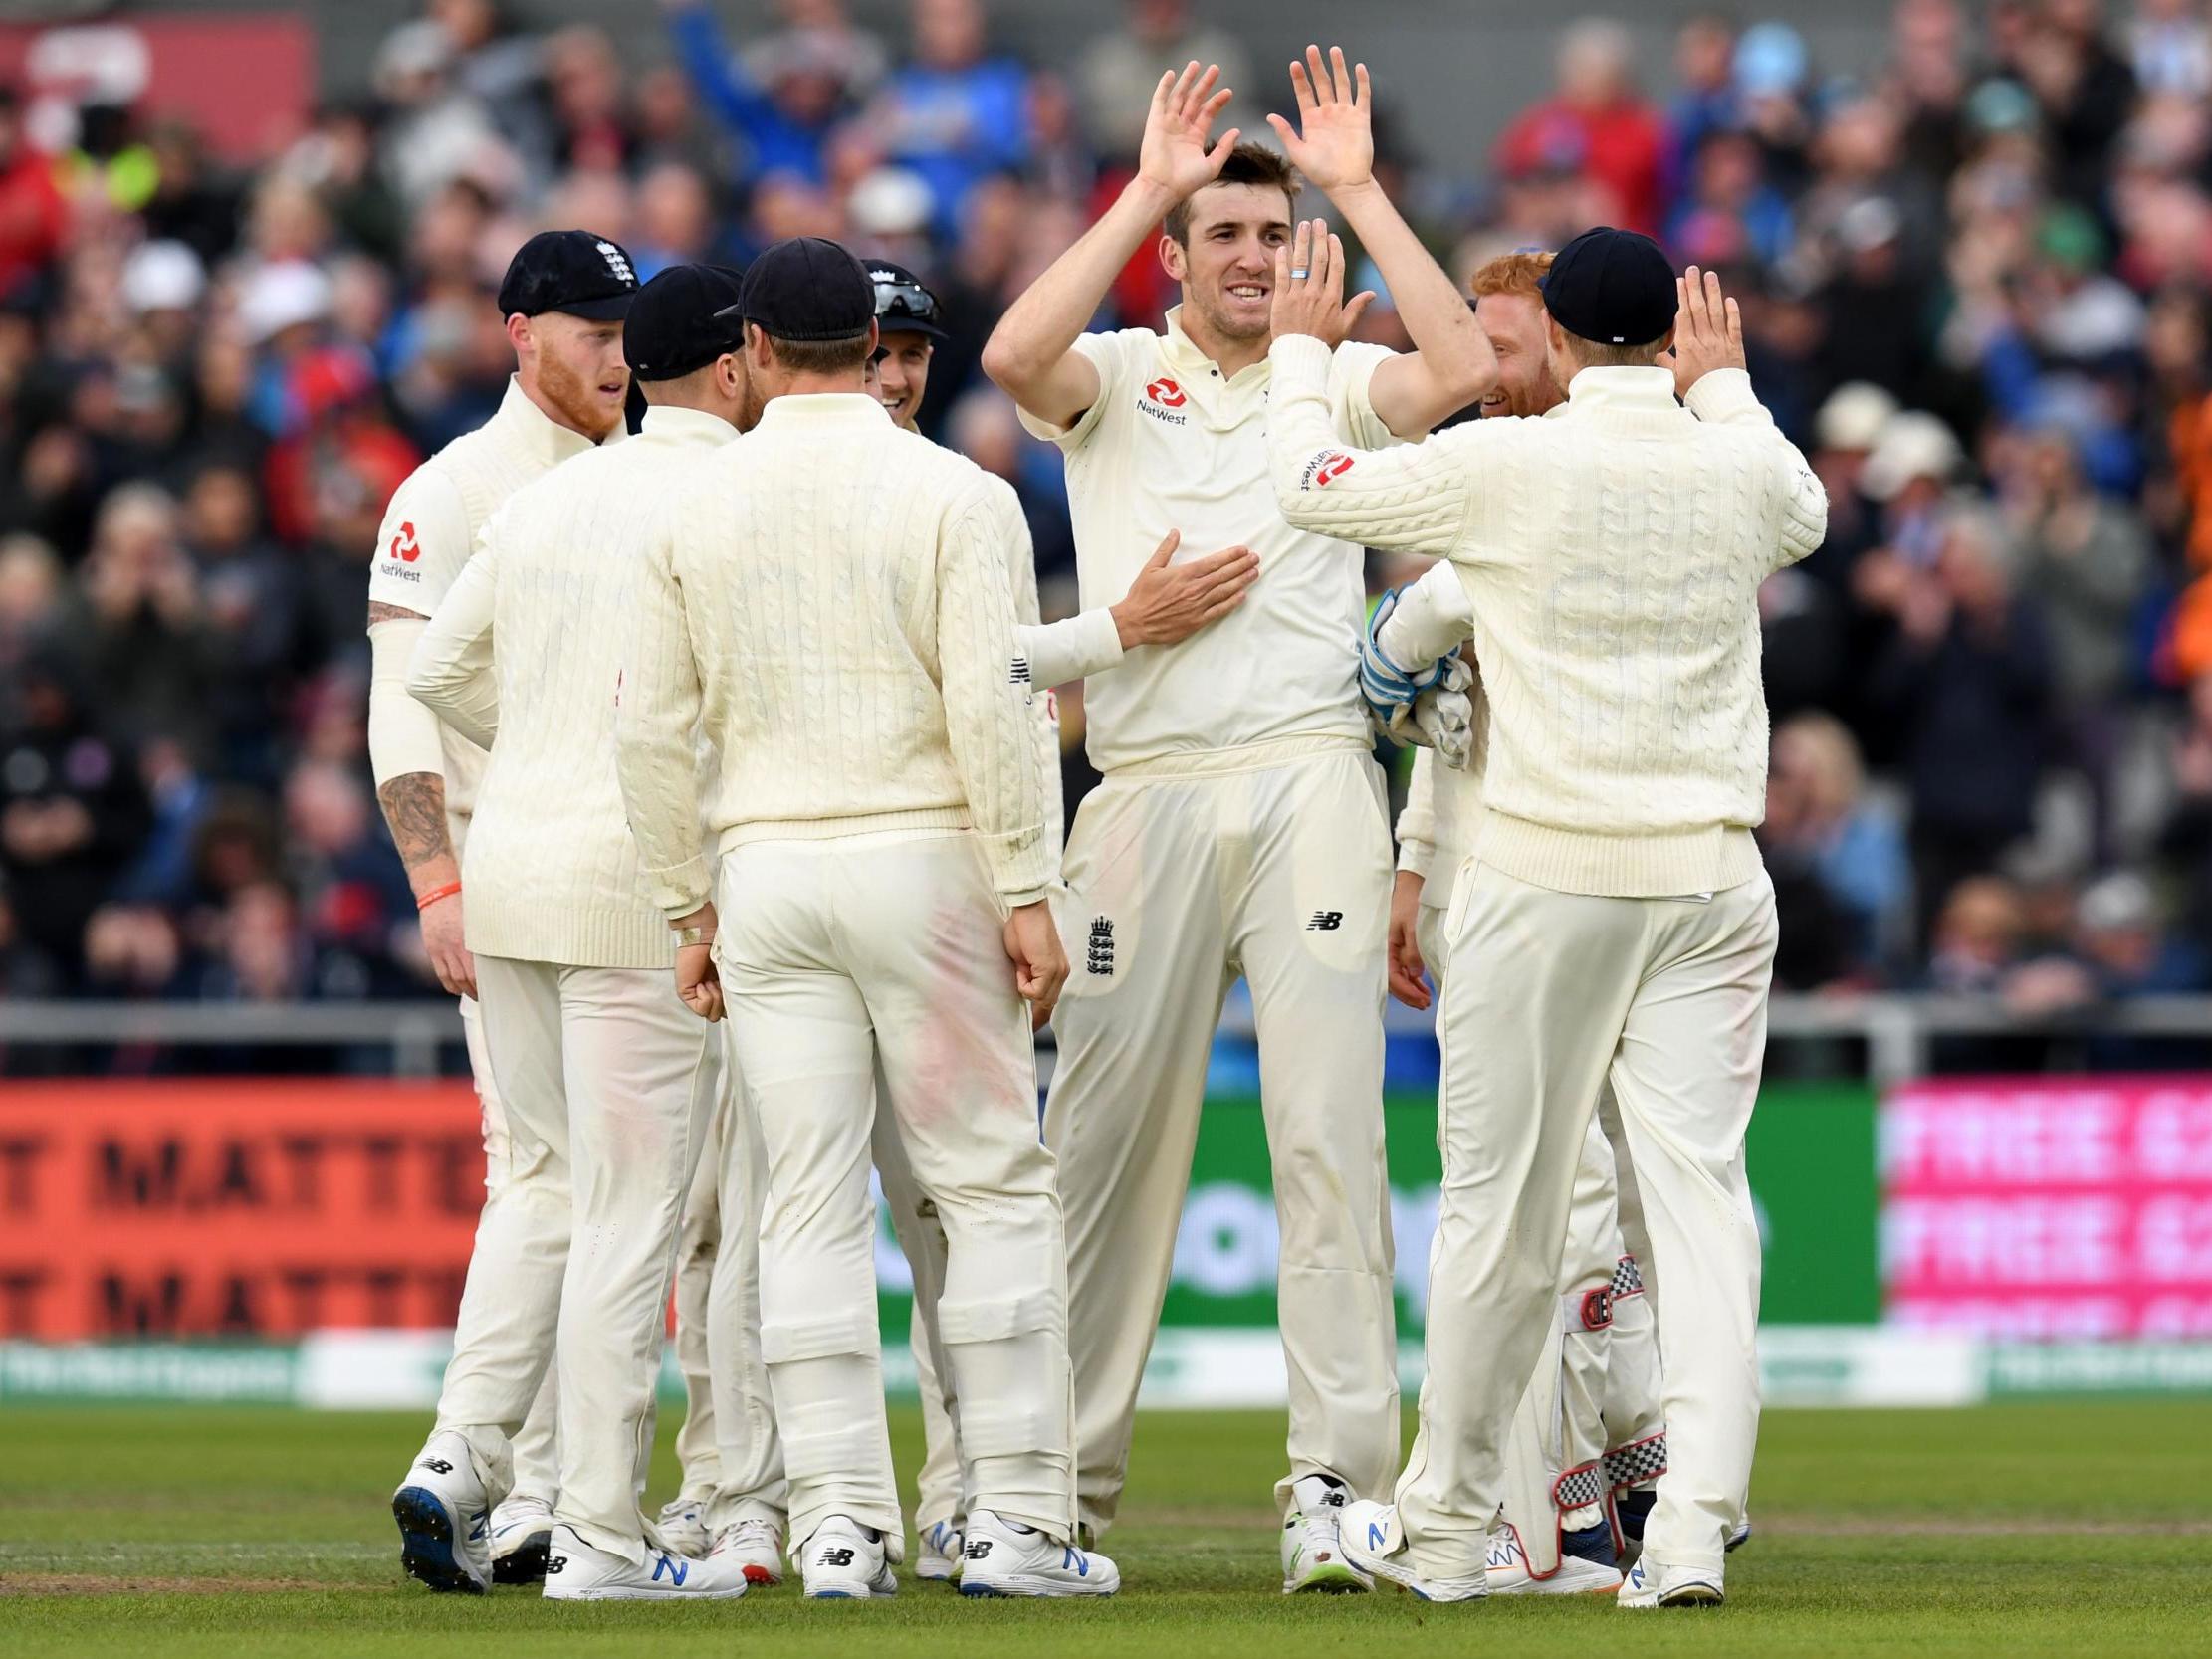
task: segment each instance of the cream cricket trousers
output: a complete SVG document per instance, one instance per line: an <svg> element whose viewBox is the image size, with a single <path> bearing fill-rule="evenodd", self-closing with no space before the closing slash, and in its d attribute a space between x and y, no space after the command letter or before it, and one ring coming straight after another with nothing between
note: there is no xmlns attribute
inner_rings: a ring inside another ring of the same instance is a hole
<svg viewBox="0 0 2212 1659"><path fill-rule="evenodd" d="M948 1263L948 1240L935 1204L916 1180L893 1116L881 1108L887 1093L879 1076L877 1114L872 1150L886 1206L911 1273L913 1298L909 1334L924 1428L925 1456L917 1477L917 1531L943 1524L963 1524L967 1509L962 1489L962 1458L957 1423L958 1406L936 1317Z"/></svg>
<svg viewBox="0 0 2212 1659"><path fill-rule="evenodd" d="M517 1168L505 1108L484 1046L482 1014L477 999L464 996L458 1000L474 1088L479 1100L481 1132L486 1157L486 1200L472 1257L488 1248L496 1258L528 1232L533 1205L521 1198L509 1199ZM521 1429L511 1437L501 1455L498 1493L514 1499L534 1498L550 1506L557 1495L556 1376L548 1353L539 1393L531 1403ZM538 1174L538 1165L526 1155L522 1166L526 1177ZM457 1328L456 1356L460 1353L461 1330Z"/></svg>
<svg viewBox="0 0 2212 1659"><path fill-rule="evenodd" d="M669 970L594 968L477 956L486 1050L507 1108L511 1140L540 1159L560 1202L534 1211L529 1247L502 1282L485 1277L483 1301L503 1303L502 1331L525 1338L461 1379L472 1386L458 1397L450 1368L439 1427L461 1427L479 1453L519 1427L548 1350L557 1352L560 1476L554 1514L597 1548L642 1560L645 1532L637 1506L637 1470L646 1453L679 1224L719 1078L709 1061L710 1027L683 1008ZM480 1247L464 1298L463 1327L479 1291Z"/></svg>
<svg viewBox="0 0 2212 1659"><path fill-rule="evenodd" d="M1601 1086L1611 1081L1659 1275L1670 1287L1658 1312L1669 1469L1646 1532L1646 1560L1715 1575L1749 1476L1759 1408L1754 1337L1761 1254L1742 1153L1763 1058L1776 927L1772 885L1765 875L1718 894L1677 900L1601 898L1549 892L1474 861L1462 872L1449 923L1440 1022L1444 1061L1438 1123L1444 1174L1434 1242L1420 1432L1397 1499L1417 1569L1429 1577L1481 1572L1486 1533L1502 1494L1506 1434L1553 1318L1575 1181Z"/></svg>
<svg viewBox="0 0 2212 1659"><path fill-rule="evenodd" d="M884 1531L896 1559L904 1549L883 1398L868 1172L879 1076L917 1184L936 1206L949 1254L938 1311L944 1353L960 1403L971 1502L1067 1540L1074 1525L1064 1247L1052 1158L1037 1138L1032 1040L1002 941L1003 914L970 835L883 833L834 839L749 843L726 853L721 871L722 974L742 1071L766 1150L767 1192L760 1225L761 1340L783 1448L794 1551L832 1514Z"/></svg>
<svg viewBox="0 0 2212 1659"><path fill-rule="evenodd" d="M680 1474L678 1498L708 1508L721 1484L710 1344L711 1290L723 1238L719 1198L722 1127L731 1085L725 1082L710 1118L690 1193L686 1196L677 1242L674 1348L686 1395L685 1415L674 1439Z"/></svg>
<svg viewBox="0 0 2212 1659"><path fill-rule="evenodd" d="M738 1092L726 1091L687 1207L680 1244L676 1300L678 1356L687 1391L687 1416L675 1444L682 1469L681 1495L703 1501L713 1532L748 1518L785 1525L787 1498L780 1444L759 1342L759 1137ZM898 1237L913 1274L914 1298L910 1334L924 1422L926 1454L919 1476L918 1522L956 1522L963 1514L959 1452L936 1333L936 1304L943 1287L947 1250L934 1203L916 1186L892 1118L878 1110L872 1149ZM752 1149L723 1158L720 1147L737 1143L733 1134L744 1134ZM726 1209L720 1188L732 1180L741 1185ZM751 1226L726 1225L725 1216L751 1220Z"/></svg>
<svg viewBox="0 0 2212 1659"><path fill-rule="evenodd" d="M1169 1283L1213 1044L1226 989L1240 973L1248 981L1256 1017L1262 1099L1279 1228L1278 1315L1289 1378L1288 1468L1275 1494L1287 1506L1291 1479L1327 1473L1365 1497L1385 1491L1400 1447L1392 1242L1381 1104L1387 925L1393 870L1380 773L1363 745L1320 739L1206 757L1226 771L1110 777L1080 804L1068 847L1060 927L1073 971L1053 1022L1060 1051L1045 1114L1045 1139L1058 1158L1068 1227L1080 1516L1095 1538L1111 1526L1125 1482L1137 1396Z"/></svg>
<svg viewBox="0 0 2212 1659"><path fill-rule="evenodd" d="M766 1152L738 1068L734 1030L728 1019L717 1027L728 1080L713 1126L714 1167L703 1166L695 1191L710 1190L701 1207L714 1217L716 1241L702 1324L710 1379L708 1412L715 1476L706 1522L713 1533L744 1520L766 1520L780 1530L786 1521L787 1503L782 1450L761 1345L760 1225L766 1193ZM686 1491L695 1491L687 1464Z"/></svg>
<svg viewBox="0 0 2212 1659"><path fill-rule="evenodd" d="M1502 1520L1515 1534L1533 1577L1550 1577L1560 1564L1562 1531L1598 1524L1608 1495L1618 1486L1649 1484L1650 1474L1615 1480L1615 1471L1663 1465L1663 1431L1659 1416L1656 1342L1636 1265L1621 1243L1618 1162L1609 1135L1619 1131L1610 1091L1605 1089L1577 1163L1556 1310L1531 1380L1515 1412L1505 1451ZM1417 912L1417 940L1439 988L1448 958L1444 907L1422 905Z"/></svg>

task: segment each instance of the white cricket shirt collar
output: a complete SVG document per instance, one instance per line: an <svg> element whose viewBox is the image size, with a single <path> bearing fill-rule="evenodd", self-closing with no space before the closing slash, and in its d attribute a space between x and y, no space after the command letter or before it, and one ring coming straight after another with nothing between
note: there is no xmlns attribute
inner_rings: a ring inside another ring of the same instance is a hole
<svg viewBox="0 0 2212 1659"><path fill-rule="evenodd" d="M532 459L553 465L596 447L593 440L553 420L523 391L518 374L511 378L495 419L509 437Z"/></svg>
<svg viewBox="0 0 2212 1659"><path fill-rule="evenodd" d="M724 445L740 435L733 424L710 412L682 406L654 405L648 407L641 423L639 438L656 442L707 447Z"/></svg>

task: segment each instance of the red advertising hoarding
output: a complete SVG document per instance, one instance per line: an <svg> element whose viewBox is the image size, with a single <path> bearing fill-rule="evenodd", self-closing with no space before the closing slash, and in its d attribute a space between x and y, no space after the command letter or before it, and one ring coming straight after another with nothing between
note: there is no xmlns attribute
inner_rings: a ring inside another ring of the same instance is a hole
<svg viewBox="0 0 2212 1659"><path fill-rule="evenodd" d="M326 1080L179 1082L9 1083L0 1086L0 1339L288 1338L323 1328L450 1328L483 1199L484 1164L477 1103L467 1083L411 1084Z"/></svg>
<svg viewBox="0 0 2212 1659"><path fill-rule="evenodd" d="M2212 1077L2108 1077L1948 1080L1912 1084L1891 1092L1882 1105L1879 1136L1883 1201L1880 1230L1886 1318L1890 1322L2016 1340L2164 1339L2212 1336Z"/></svg>

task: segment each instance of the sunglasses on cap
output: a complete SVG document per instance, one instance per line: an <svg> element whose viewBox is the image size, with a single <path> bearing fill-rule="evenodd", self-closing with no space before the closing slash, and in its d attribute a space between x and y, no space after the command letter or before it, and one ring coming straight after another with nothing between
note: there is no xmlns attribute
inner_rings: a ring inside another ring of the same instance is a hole
<svg viewBox="0 0 2212 1659"><path fill-rule="evenodd" d="M928 290L915 282L877 279L874 284L876 299L876 314L879 327L889 329L904 327L940 336L944 333L941 311L937 298Z"/></svg>

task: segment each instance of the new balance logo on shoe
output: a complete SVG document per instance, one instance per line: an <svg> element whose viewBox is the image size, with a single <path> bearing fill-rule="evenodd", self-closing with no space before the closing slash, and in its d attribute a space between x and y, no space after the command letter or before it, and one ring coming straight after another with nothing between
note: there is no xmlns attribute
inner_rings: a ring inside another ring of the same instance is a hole
<svg viewBox="0 0 2212 1659"><path fill-rule="evenodd" d="M453 1472L454 1466L450 1461L439 1458L427 1458L418 1461L418 1466L428 1469L440 1475L445 1475Z"/></svg>
<svg viewBox="0 0 2212 1659"><path fill-rule="evenodd" d="M966 1558L974 1560L981 1560L987 1557L993 1547L993 1541L986 1539L978 1539L966 1544L964 1552Z"/></svg>
<svg viewBox="0 0 2212 1659"><path fill-rule="evenodd" d="M548 1575L556 1575L563 1572L568 1561L568 1556L555 1555L549 1556L546 1567Z"/></svg>
<svg viewBox="0 0 2212 1659"><path fill-rule="evenodd" d="M837 1567L846 1567L853 1563L855 1556L854 1551L846 1547L838 1547L824 1551L820 1558L824 1564Z"/></svg>
<svg viewBox="0 0 2212 1659"><path fill-rule="evenodd" d="M1344 913L1335 911L1317 911L1307 925L1307 931L1316 931L1331 932L1339 930L1344 919Z"/></svg>
<svg viewBox="0 0 2212 1659"><path fill-rule="evenodd" d="M651 1579L657 1582L666 1571L674 1586L680 1588L684 1585L688 1570L688 1562L662 1553L656 1559Z"/></svg>
<svg viewBox="0 0 2212 1659"><path fill-rule="evenodd" d="M1348 1501L1346 1492L1343 1488L1335 1488L1327 1492L1320 1501L1323 1506L1343 1508Z"/></svg>

